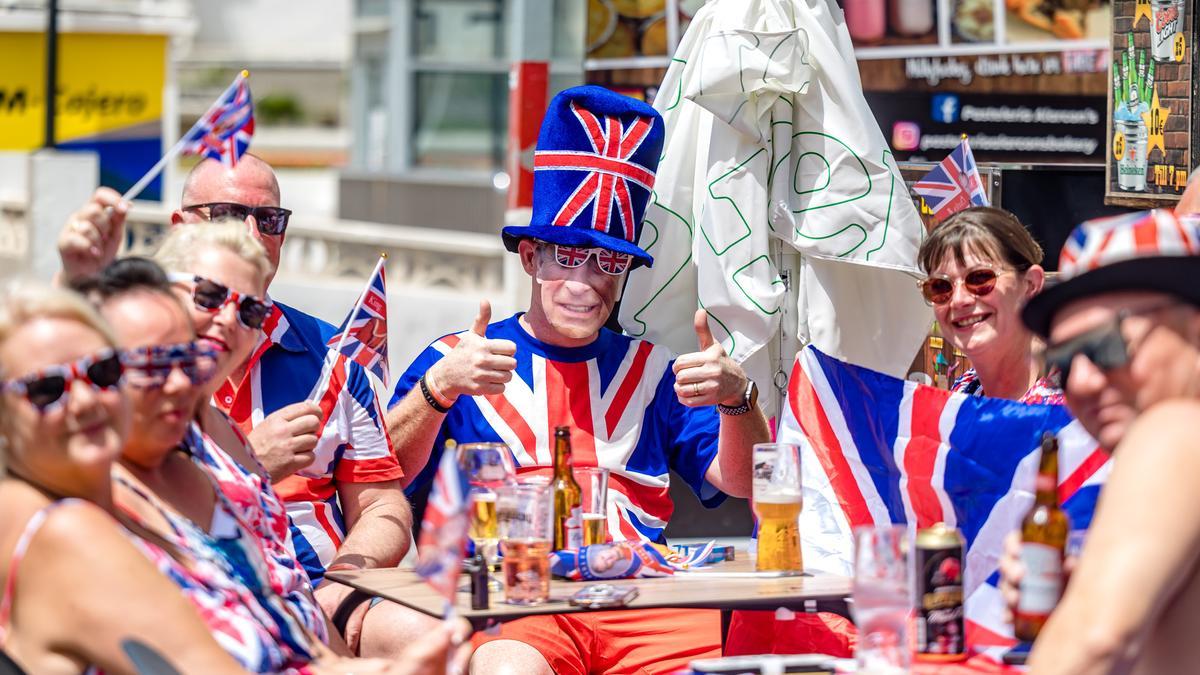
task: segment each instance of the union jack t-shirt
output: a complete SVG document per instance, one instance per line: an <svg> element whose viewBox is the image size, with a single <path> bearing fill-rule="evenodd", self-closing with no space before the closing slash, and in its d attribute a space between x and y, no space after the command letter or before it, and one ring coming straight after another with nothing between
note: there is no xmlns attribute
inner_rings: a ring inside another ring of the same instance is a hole
<svg viewBox="0 0 1200 675"><path fill-rule="evenodd" d="M384 427L384 415L364 367L339 355L328 382L318 382L327 359L336 358L326 344L336 331L335 326L275 301L241 383L236 387L228 381L217 391L213 401L247 433L275 410L311 398L319 385L323 388L319 401L325 420L311 465L274 485L276 492L284 501L291 525L294 549L315 587L344 539L346 527L336 491L339 483L373 483L399 479L404 476Z"/></svg>
<svg viewBox="0 0 1200 675"><path fill-rule="evenodd" d="M665 348L602 328L595 342L580 348L555 347L537 340L522 328L517 315L487 326L488 339L506 339L515 342L517 367L503 394L460 398L451 409L439 430L430 462L408 491L416 491L432 477L446 439L463 442L505 442L513 451L519 474L551 474L553 465L553 430L562 424L571 428L573 466L609 468L608 532L615 539L663 540L663 531L674 509L669 492L670 469L675 471L709 508L720 504L725 496L704 477L718 450L719 418L714 407L689 408L679 403L674 392L673 355ZM440 338L424 350L399 379L390 405L395 405L417 385L421 376L459 342L458 333Z"/></svg>

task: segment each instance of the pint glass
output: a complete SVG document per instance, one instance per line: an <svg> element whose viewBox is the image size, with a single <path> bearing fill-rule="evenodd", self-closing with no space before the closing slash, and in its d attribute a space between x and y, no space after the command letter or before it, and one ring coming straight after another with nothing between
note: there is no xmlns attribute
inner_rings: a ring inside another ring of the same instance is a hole
<svg viewBox="0 0 1200 675"><path fill-rule="evenodd" d="M507 603L527 605L539 604L548 600L550 585L550 554L553 535L553 494L549 486L530 484L500 486L497 490L497 512L500 538L503 554L502 566L505 580L505 598Z"/></svg>
<svg viewBox="0 0 1200 675"><path fill-rule="evenodd" d="M609 470L602 468L587 467L575 469L574 474L582 489L582 502L581 509L583 528L583 546L608 542L606 523L607 519L607 493Z"/></svg>
<svg viewBox="0 0 1200 675"><path fill-rule="evenodd" d="M497 497L496 489L514 481L515 470L511 453L507 445L500 443L469 443L459 446L459 459L470 484L471 516L469 535L490 566L495 562L498 537L496 510Z"/></svg>
<svg viewBox="0 0 1200 675"><path fill-rule="evenodd" d="M802 572L799 525L799 517L802 505L799 451L797 445L765 443L753 447L753 510L758 522L756 569L760 571Z"/></svg>

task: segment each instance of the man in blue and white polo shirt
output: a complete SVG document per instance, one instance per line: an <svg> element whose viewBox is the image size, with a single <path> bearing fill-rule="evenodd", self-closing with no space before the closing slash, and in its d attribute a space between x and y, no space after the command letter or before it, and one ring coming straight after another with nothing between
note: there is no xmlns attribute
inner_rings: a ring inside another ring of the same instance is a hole
<svg viewBox="0 0 1200 675"><path fill-rule="evenodd" d="M418 486L438 463L429 454L449 437L461 442L503 441L513 450L519 474L550 474L554 426L570 426L574 465L609 468L608 533L615 539L660 540L674 507L668 491L670 470L676 471L709 507L728 495L749 496L752 444L768 440L768 427L756 404L756 388L711 335L705 312L697 312L695 325L700 351L675 358L667 349L604 329L631 267L654 262L636 243L663 143L663 120L650 106L598 87L586 86L565 90L550 103L535 153L534 214L530 225L504 227L503 239L533 280L529 310L490 324L490 306L485 300L470 330L436 339L399 378L387 418L389 432L408 470L424 467ZM685 667L690 659L720 654L718 612L703 610L641 610L533 617L504 624L497 636L478 636L472 672L556 673L623 672L671 672Z"/></svg>

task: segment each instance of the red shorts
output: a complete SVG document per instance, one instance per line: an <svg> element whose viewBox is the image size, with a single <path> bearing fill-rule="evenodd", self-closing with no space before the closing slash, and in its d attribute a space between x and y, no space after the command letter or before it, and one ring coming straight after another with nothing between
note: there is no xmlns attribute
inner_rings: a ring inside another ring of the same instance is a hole
<svg viewBox="0 0 1200 675"><path fill-rule="evenodd" d="M820 653L838 657L848 658L852 656L857 634L855 626L843 617L825 612L813 614L796 613L792 620L776 620L774 611L734 611L732 617L725 651L725 655L784 654Z"/></svg>
<svg viewBox="0 0 1200 675"><path fill-rule="evenodd" d="M719 610L697 609L641 609L570 614L533 616L502 624L499 634L476 633L472 640L474 647L498 639L516 640L537 648L557 675L589 675L593 673L639 674L670 673L687 668L689 662L695 659L720 657L721 651L720 616Z"/></svg>

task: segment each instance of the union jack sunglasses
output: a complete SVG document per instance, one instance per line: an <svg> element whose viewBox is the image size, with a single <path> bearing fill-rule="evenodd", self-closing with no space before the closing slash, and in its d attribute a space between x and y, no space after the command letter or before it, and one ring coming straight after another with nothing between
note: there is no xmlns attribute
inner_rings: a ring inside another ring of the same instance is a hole
<svg viewBox="0 0 1200 675"><path fill-rule="evenodd" d="M586 263L591 256L595 254L597 265L600 270L606 274L615 276L623 274L630 268L633 256L629 254L616 252L608 249L596 247L582 247L554 244L555 258L557 263L564 268L576 268Z"/></svg>
<svg viewBox="0 0 1200 675"><path fill-rule="evenodd" d="M125 368L126 382L131 386L143 389L161 388L175 369L181 370L189 379L193 385L201 385L209 381L215 372L217 366L216 349L203 341L192 341L183 343L150 346L126 350L122 360Z"/></svg>
<svg viewBox="0 0 1200 675"><path fill-rule="evenodd" d="M111 348L106 348L94 354L87 356L70 363L52 365L21 379L0 381L0 390L24 396L40 413L45 414L63 405L72 383L77 380L85 381L96 390L109 390L120 384L124 370L121 353Z"/></svg>
<svg viewBox="0 0 1200 675"><path fill-rule="evenodd" d="M241 294L222 284L202 276L183 273L172 273L167 276L170 281L176 283L193 283L192 297L194 304L200 309L213 313L219 312L226 305L232 303L237 307L237 316L240 323L247 328L254 330L261 329L272 308L272 303L247 294Z"/></svg>
<svg viewBox="0 0 1200 675"><path fill-rule="evenodd" d="M254 207L232 202L214 202L183 207L182 210L195 213L206 220L210 220L231 217L243 220L250 216L254 217L258 230L265 235L275 236L282 235L286 230L292 211L283 207L265 206Z"/></svg>

